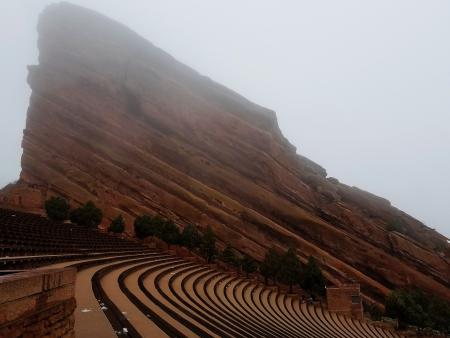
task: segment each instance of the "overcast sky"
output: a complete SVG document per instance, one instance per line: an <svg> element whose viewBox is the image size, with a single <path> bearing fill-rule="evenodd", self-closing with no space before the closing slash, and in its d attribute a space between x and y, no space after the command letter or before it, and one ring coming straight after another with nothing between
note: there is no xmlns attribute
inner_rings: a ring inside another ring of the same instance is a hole
<svg viewBox="0 0 450 338"><path fill-rule="evenodd" d="M393 204L450 237L450 0L294 0L290 1L236 0L141 0L73 0L72 2L98 11L123 23L191 67L238 92L253 101L276 111L282 131L301 153L325 167L329 175L389 199ZM21 141L30 92L26 79L26 64L37 64L36 27L38 15L49 1L45 0L0 1L0 39L1 43L0 66L0 186L17 179L20 171Z"/></svg>

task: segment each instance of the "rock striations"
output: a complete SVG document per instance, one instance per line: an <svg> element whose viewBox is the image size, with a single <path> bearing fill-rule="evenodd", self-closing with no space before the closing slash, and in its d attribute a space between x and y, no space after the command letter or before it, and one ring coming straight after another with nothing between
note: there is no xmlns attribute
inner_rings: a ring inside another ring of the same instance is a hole
<svg viewBox="0 0 450 338"><path fill-rule="evenodd" d="M119 23L86 9L63 3L49 6L40 17L38 28L39 65L29 67L28 81L32 90L23 141L22 172L18 182L3 189L0 197L3 205L29 211L41 211L44 199L53 194L65 196L74 205L92 200L102 207L108 219L122 213L127 220L130 231L133 218L140 213L159 214L173 219L180 225L192 223L202 226L211 225L221 240L260 260L269 246L283 248L294 245L304 261L311 254L319 259L330 282L337 284L358 281L367 300L380 300L394 287L413 285L450 299L450 260L445 238L391 205L388 201L329 177L322 167L296 153L296 149L283 137L274 112L255 104L184 65Z"/></svg>

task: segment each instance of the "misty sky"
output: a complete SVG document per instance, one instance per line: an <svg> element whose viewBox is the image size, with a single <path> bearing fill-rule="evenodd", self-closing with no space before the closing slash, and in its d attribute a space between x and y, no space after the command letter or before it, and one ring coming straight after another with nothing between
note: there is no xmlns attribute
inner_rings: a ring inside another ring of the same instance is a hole
<svg viewBox="0 0 450 338"><path fill-rule="evenodd" d="M98 11L121 22L188 65L259 104L275 110L283 133L297 147L298 152L325 166L329 175L389 199L393 204L450 237L450 0L291 0L225 0L154 0L75 0L70 1ZM37 64L36 27L38 15L49 1L45 0L0 1L1 76L0 81L0 187L17 179L20 171L21 142L30 92L26 79L26 64Z"/></svg>

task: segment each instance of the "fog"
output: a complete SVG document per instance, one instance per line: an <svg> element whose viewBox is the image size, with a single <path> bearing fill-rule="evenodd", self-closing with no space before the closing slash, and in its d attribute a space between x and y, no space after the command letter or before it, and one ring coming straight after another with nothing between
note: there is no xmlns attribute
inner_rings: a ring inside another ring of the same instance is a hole
<svg viewBox="0 0 450 338"><path fill-rule="evenodd" d="M186 0L170 1L76 0L72 2L98 11L121 22L191 67L238 92L256 103L275 110L284 135L297 147L297 151L324 166L330 175L349 185L354 185L389 199L393 204L450 237L450 2L446 0L391 0L363 1L359 0L295 1L230 0L224 1ZM17 179L20 171L21 142L30 92L26 79L26 64L37 64L36 29L38 15L50 0L15 0L0 2L1 73L0 86L1 117L0 134L0 187Z"/></svg>

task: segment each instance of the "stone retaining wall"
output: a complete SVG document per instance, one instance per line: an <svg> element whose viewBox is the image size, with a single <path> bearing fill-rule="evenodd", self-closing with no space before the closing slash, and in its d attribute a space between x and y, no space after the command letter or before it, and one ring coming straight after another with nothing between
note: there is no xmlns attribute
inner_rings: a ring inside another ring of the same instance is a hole
<svg viewBox="0 0 450 338"><path fill-rule="evenodd" d="M33 337L75 337L74 328L74 313L76 302L74 297L76 274L76 269L71 268L63 269L41 270L34 270L6 275L0 277L0 337L22 338Z"/></svg>

